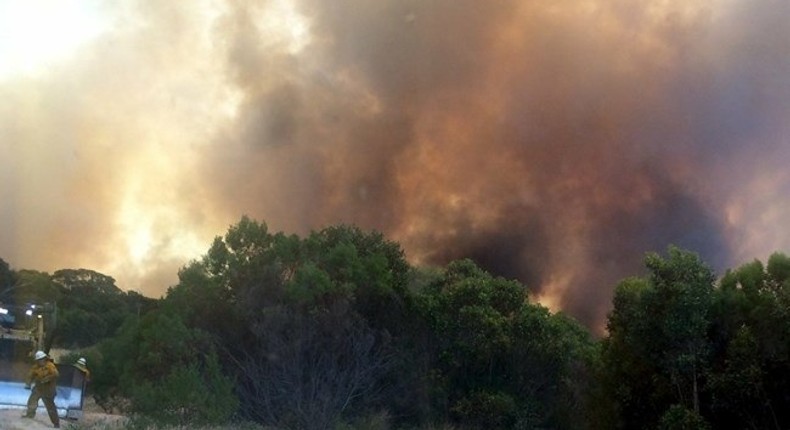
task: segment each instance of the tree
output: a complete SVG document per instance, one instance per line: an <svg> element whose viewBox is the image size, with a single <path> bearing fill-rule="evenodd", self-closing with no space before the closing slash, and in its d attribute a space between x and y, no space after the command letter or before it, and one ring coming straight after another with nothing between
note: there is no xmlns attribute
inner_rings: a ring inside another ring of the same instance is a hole
<svg viewBox="0 0 790 430"><path fill-rule="evenodd" d="M77 293L100 293L118 295L123 293L115 284L114 278L89 269L61 269L53 273L51 280L65 290Z"/></svg>
<svg viewBox="0 0 790 430"><path fill-rule="evenodd" d="M9 264L4 260L0 257L0 302L2 299L6 291L16 284L16 277L15 272L11 269Z"/></svg>
<svg viewBox="0 0 790 430"><path fill-rule="evenodd" d="M707 333L710 325L709 310L712 304L714 273L696 254L670 246L667 259L652 253L645 258L645 263L650 272L649 280L654 289L646 298L649 315L660 318L658 336L664 349L662 361L676 387L681 404L685 402L687 393L685 386L691 385L691 400L695 414L700 414L699 397L699 380L709 347Z"/></svg>
<svg viewBox="0 0 790 430"><path fill-rule="evenodd" d="M105 338L114 334L120 327L126 318L142 315L156 306L156 300L145 297L135 292L125 293L115 285L115 280L111 277L89 269L63 269L55 272L51 277L52 282L59 292L59 298L57 302L57 321L54 325L54 344L70 348L90 346Z"/></svg>
<svg viewBox="0 0 790 430"><path fill-rule="evenodd" d="M6 309L15 304L14 299L12 294L14 286L16 283L16 275L7 262L0 258L0 305ZM5 315L0 315L0 329L12 328L18 316L13 313Z"/></svg>
<svg viewBox="0 0 790 430"><path fill-rule="evenodd" d="M696 254L670 246L666 258L652 252L646 255L645 264L649 271L648 277L627 279L619 284L615 292L613 309L608 318L608 338L604 340L603 357L605 393L615 404L612 410L617 416L608 418L609 422L621 428L647 428L656 426L671 405L677 404L690 409L696 414L700 414L700 381L706 370L711 347L708 335L711 324L710 310L713 302L713 272Z"/></svg>
<svg viewBox="0 0 790 430"><path fill-rule="evenodd" d="M770 416L771 411L766 409L763 365L758 343L748 326L744 325L738 331L734 338L729 342L722 368L712 372L709 377L712 402L711 408L718 423L728 423L747 428L770 428L771 421Z"/></svg>
<svg viewBox="0 0 790 430"><path fill-rule="evenodd" d="M16 304L39 303L54 303L60 299L62 292L52 280L49 273L23 269L16 272L17 282L13 290L12 295Z"/></svg>
<svg viewBox="0 0 790 430"><path fill-rule="evenodd" d="M436 347L433 364L435 407L448 413L460 424L481 428L532 428L544 426L554 428L575 428L583 423L583 400L593 346L588 333L563 315L553 315L546 309L528 302L526 288L517 282L494 277L479 268L470 260L460 260L448 264L443 276L427 287L419 298L423 315L433 330Z"/></svg>
<svg viewBox="0 0 790 430"><path fill-rule="evenodd" d="M790 260L783 254L775 253L769 258L767 267L757 260L727 272L720 282L720 288L716 291L713 318L714 324L712 334L715 346L711 371L709 375L712 417L711 422L716 426L731 425L756 428L784 428L790 420L787 411L790 405L786 394L790 388L790 321L787 303Z"/></svg>
<svg viewBox="0 0 790 430"><path fill-rule="evenodd" d="M397 243L386 240L382 234L376 231L364 232L355 226L333 226L311 234L303 243L301 255L304 261L310 262L313 268L325 274L338 289L347 291L353 298L352 302L354 310L365 318L372 327L389 331L390 335L396 336L407 322L404 318L408 311L410 296L407 291L410 273L410 266L406 261L402 250ZM300 282L293 282L288 288L300 289Z"/></svg>
<svg viewBox="0 0 790 430"><path fill-rule="evenodd" d="M612 310L609 314L607 323L608 337L602 340L602 371L603 389L598 406L598 424L600 428L648 427L645 423L657 421L665 406L668 381L659 367L658 353L654 347L655 338L649 338L654 330L651 323L653 317L648 314L645 304L645 297L651 288L649 282L642 278L629 278L620 282L615 289Z"/></svg>
<svg viewBox="0 0 790 430"><path fill-rule="evenodd" d="M340 408L333 402L338 399L358 397L359 388L349 389L350 379L356 384L363 374L366 387L361 392L379 391L384 386L386 378L394 379L390 356L394 340L408 320L404 315L409 268L398 245L387 241L380 234L346 226L332 227L311 234L305 239L281 233L271 234L265 224L243 217L238 224L231 226L225 236L215 238L207 254L199 261L193 262L179 273L180 283L169 290L164 302L166 308L179 315L191 326L200 328L211 334L221 353L220 360L226 372L232 373L239 382L237 389L245 415L269 424L287 420L324 422L340 413L352 416L361 411L360 401L344 402ZM301 403L299 413L261 412L259 402L269 402L271 411L285 407L271 390L262 399L260 382L248 375L311 374L312 370L303 368L313 362L304 357L319 357L321 366L333 380L305 376L295 393ZM282 362L273 360L281 355L294 358ZM332 354L323 356L320 348L329 348ZM310 390L321 395L299 397ZM325 333L324 339L313 338L315 332Z"/></svg>

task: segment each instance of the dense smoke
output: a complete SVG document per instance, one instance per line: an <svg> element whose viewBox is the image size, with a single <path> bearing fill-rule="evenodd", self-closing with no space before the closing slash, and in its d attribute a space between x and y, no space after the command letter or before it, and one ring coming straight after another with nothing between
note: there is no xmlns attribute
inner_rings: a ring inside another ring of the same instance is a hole
<svg viewBox="0 0 790 430"><path fill-rule="evenodd" d="M613 285L623 277L641 273L642 255L675 244L698 252L718 270L789 247L790 181L790 3L779 0L646 1L582 0L554 2L427 0L303 0L292 3L273 0L219 3L128 2L105 12L114 18L111 28L76 53L35 76L12 77L0 82L1 176L2 257L17 267L48 269L87 266L117 277L120 286L158 295L173 281L178 267L206 250L211 236L221 234L244 213L268 223L272 229L303 234L330 224L351 223L381 231L404 246L408 257L417 264L439 264L469 256L494 274L522 280L539 299L596 327L609 307Z"/></svg>

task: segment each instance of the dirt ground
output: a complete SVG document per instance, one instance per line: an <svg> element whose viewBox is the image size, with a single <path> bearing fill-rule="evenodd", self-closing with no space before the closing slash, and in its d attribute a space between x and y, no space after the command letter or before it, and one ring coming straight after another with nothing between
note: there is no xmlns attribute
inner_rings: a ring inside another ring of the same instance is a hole
<svg viewBox="0 0 790 430"><path fill-rule="evenodd" d="M89 398L87 398L84 407L83 416L80 420L76 421L61 419L61 429L67 429L72 428L81 430L85 429L108 430L122 429L125 418L120 415L115 415L103 413L101 409ZM43 408L39 408L35 419L26 419L21 417L24 411L23 409L0 409L0 430L36 430L49 429L53 428L52 424Z"/></svg>
<svg viewBox="0 0 790 430"><path fill-rule="evenodd" d="M40 413L33 419L27 419L21 418L23 410L6 409L8 410L0 410L0 429L7 430L40 430L53 428L46 413ZM108 429L122 429L123 417L98 413L89 412L84 414L81 420L74 422L69 420L61 419L61 429L77 428L81 429L94 427L101 430Z"/></svg>

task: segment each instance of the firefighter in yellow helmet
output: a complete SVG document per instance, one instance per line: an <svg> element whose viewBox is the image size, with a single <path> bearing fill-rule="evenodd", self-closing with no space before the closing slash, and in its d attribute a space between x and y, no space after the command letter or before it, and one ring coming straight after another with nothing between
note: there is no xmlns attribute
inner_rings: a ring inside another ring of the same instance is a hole
<svg viewBox="0 0 790 430"><path fill-rule="evenodd" d="M34 357L36 361L30 371L26 384L26 388L31 389L31 384L35 384L33 387L27 403L27 413L22 417L27 418L33 418L35 415L39 399L42 400L47 410L49 417L55 428L60 428L59 423L59 416L54 401L59 373L55 365L43 351L37 351Z"/></svg>

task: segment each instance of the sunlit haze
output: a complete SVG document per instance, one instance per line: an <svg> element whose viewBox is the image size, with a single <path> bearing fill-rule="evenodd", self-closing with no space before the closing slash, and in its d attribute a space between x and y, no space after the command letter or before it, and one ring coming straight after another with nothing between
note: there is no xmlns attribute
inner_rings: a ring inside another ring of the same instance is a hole
<svg viewBox="0 0 790 430"><path fill-rule="evenodd" d="M88 43L100 35L110 23L103 21L98 8L98 1L76 0L0 0L0 81L16 75L44 72L48 66L58 61L65 61L77 51L81 45Z"/></svg>
<svg viewBox="0 0 790 430"><path fill-rule="evenodd" d="M455 258L472 257L493 274L522 280L545 305L565 310L588 324L601 323L617 280L640 273L643 254L675 244L693 250L718 271L779 251L790 252L790 2L782 0L646 0L571 0L560 2L449 0L90 1L0 0L0 256L16 269L89 268L114 277L120 288L158 297L177 281L178 269L206 252L212 240L245 215L267 223L271 230L303 235L331 224L350 223L380 231L403 246L411 263L442 265Z"/></svg>

